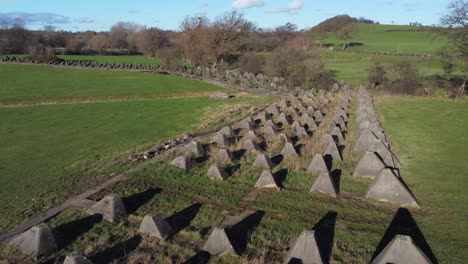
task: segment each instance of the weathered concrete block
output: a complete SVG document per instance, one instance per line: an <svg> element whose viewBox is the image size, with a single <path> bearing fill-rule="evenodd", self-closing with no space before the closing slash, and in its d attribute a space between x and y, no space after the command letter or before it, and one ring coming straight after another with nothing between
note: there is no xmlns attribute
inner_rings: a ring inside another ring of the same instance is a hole
<svg viewBox="0 0 468 264"><path fill-rule="evenodd" d="M279 190L280 188L277 183L274 177L274 176L270 170L264 170L261 174L257 181L255 185L256 188L263 188L274 189Z"/></svg>
<svg viewBox="0 0 468 264"><path fill-rule="evenodd" d="M170 164L173 166L183 170L188 171L192 168L192 164L190 158L189 158L185 156L179 156L175 158Z"/></svg>
<svg viewBox="0 0 468 264"><path fill-rule="evenodd" d="M225 228L219 228L215 227L207 241L203 247L203 250L208 252L212 255L223 255L228 254L237 255L232 243L227 234Z"/></svg>
<svg viewBox="0 0 468 264"><path fill-rule="evenodd" d="M96 203L86 211L90 214L102 214L104 219L108 222L115 223L127 217L128 215L123 202L119 195L115 194L112 194L105 197L101 200Z"/></svg>
<svg viewBox="0 0 468 264"><path fill-rule="evenodd" d="M147 235L156 237L160 239L164 240L171 236L174 232L173 228L172 227L165 219L158 215L153 214L149 214L144 217L139 229L139 233L147 234Z"/></svg>
<svg viewBox="0 0 468 264"><path fill-rule="evenodd" d="M334 141L332 142L331 142L325 150L323 154L324 156L328 155L331 156L334 161L343 161L343 159L339 150L337 146Z"/></svg>
<svg viewBox="0 0 468 264"><path fill-rule="evenodd" d="M212 164L208 170L207 175L210 179L214 180L223 181L227 179L229 177L225 170L218 165L216 164Z"/></svg>
<svg viewBox="0 0 468 264"><path fill-rule="evenodd" d="M291 142L286 142L286 143L281 152L281 153L284 157L295 158L299 156L295 148Z"/></svg>
<svg viewBox="0 0 468 264"><path fill-rule="evenodd" d="M328 171L324 171L326 172L320 172L319 176L318 176L310 190L310 192L317 191L336 197L338 196L338 189L336 185Z"/></svg>
<svg viewBox="0 0 468 264"><path fill-rule="evenodd" d="M268 169L270 169L274 167L274 165L273 163L267 154L263 153L258 153L258 154L253 164L254 167L258 167Z"/></svg>
<svg viewBox="0 0 468 264"><path fill-rule="evenodd" d="M56 251L57 249L57 245L52 231L48 225L38 225L40 226L35 226L21 234L12 239L8 244L15 246L19 250L25 254L29 255L35 258L48 255Z"/></svg>
<svg viewBox="0 0 468 264"><path fill-rule="evenodd" d="M368 198L397 204L403 206L410 206L420 208L414 196L398 176L389 168L384 168L378 175L371 184L365 194L365 197Z"/></svg>
<svg viewBox="0 0 468 264"><path fill-rule="evenodd" d="M429 264L433 264L430 260L423 252L414 242L410 236L402 235L396 235L391 241L379 254L371 263L374 264L399 263Z"/></svg>
<svg viewBox="0 0 468 264"><path fill-rule="evenodd" d="M319 248L318 249L318 244L315 237L315 230L304 230L300 235L288 252L287 254L285 263L290 263L293 259L300 260L302 264L321 264L323 263Z"/></svg>
<svg viewBox="0 0 468 264"><path fill-rule="evenodd" d="M308 173L315 173L313 174L324 172L328 172L328 168L322 155L320 154L315 154L313 159L312 160L309 164L307 170Z"/></svg>
<svg viewBox="0 0 468 264"><path fill-rule="evenodd" d="M353 177L366 177L375 178L380 172L380 171L386 167L386 165L376 153L368 151L364 155L358 163L353 173Z"/></svg>

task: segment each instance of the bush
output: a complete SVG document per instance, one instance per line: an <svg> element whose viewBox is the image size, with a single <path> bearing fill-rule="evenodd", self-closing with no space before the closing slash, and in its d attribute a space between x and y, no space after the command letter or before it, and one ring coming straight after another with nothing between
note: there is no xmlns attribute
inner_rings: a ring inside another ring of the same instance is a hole
<svg viewBox="0 0 468 264"><path fill-rule="evenodd" d="M392 74L393 76L390 88L390 93L401 94L408 94L413 95L418 93L418 91L422 86L422 81L420 76L419 71L414 64L407 60L403 60L394 64L392 67Z"/></svg>
<svg viewBox="0 0 468 264"><path fill-rule="evenodd" d="M326 70L322 62L319 57L315 57L308 54L302 49L295 46L284 46L274 50L274 51L267 61L267 71L270 76L282 77L286 79L289 85L294 86L301 86L304 88L318 88L323 89L330 88L335 81L334 81L330 72Z"/></svg>
<svg viewBox="0 0 468 264"><path fill-rule="evenodd" d="M387 86L389 81L387 77L387 72L386 72L384 67L378 63L377 62L373 64L369 70L368 83L369 87L371 87L371 89L379 89L379 88Z"/></svg>
<svg viewBox="0 0 468 264"><path fill-rule="evenodd" d="M239 57L238 62L239 64L239 68L242 73L245 72L250 72L256 74L261 73L264 65L265 64L264 59L256 55L255 53L249 52Z"/></svg>

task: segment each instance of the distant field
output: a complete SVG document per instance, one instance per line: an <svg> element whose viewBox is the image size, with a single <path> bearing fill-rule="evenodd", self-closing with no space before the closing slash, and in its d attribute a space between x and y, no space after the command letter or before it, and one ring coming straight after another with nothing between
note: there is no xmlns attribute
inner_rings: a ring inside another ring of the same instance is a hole
<svg viewBox="0 0 468 264"><path fill-rule="evenodd" d="M409 57L363 54L357 54L333 51L320 51L319 53L320 57L324 60L326 68L334 73L337 79L354 85L366 85L368 77L369 69L376 61L385 67L386 67L387 72L391 70L391 65L399 61L408 60L414 63L419 69L420 74L424 77L428 77L434 75L439 75L443 74L442 66L439 57ZM458 75L464 75L463 68L463 63L461 59L455 60L456 66L453 74Z"/></svg>
<svg viewBox="0 0 468 264"><path fill-rule="evenodd" d="M434 54L448 43L446 39L435 34L429 31L425 27L425 31L419 31L419 27L392 25L375 25L358 23L358 33L353 37L351 41L354 45L348 49L352 50L370 52L410 53L413 54ZM327 37L326 42L332 45L333 48L338 49L342 49L342 41L338 40L335 34L329 33Z"/></svg>
<svg viewBox="0 0 468 264"><path fill-rule="evenodd" d="M9 213L0 219L0 231L19 223L29 216L64 199L72 192L78 192L102 180L97 176L105 171L104 165L121 154L155 144L164 140L195 130L206 129L210 124L203 125L212 113L220 114L227 105L257 105L266 103L271 97L242 96L228 101L211 101L205 92L214 91L225 91L225 89L201 82L173 76L119 71L109 72L27 65L0 65L0 96L2 103L8 103L7 107L0 105L0 193L0 211ZM21 106L28 103L42 104L52 101L61 104ZM122 101L107 101L114 98L126 100ZM98 98L100 102L87 102ZM167 95L178 97L166 99Z"/></svg>
<svg viewBox="0 0 468 264"><path fill-rule="evenodd" d="M53 102L61 102L81 100L93 100L153 98L195 95L199 93L223 90L219 87L194 80L182 78L172 75L166 75L151 73L120 71L106 71L78 69L31 65L11 64L0 64L0 75L2 79L2 86L0 90L0 104Z"/></svg>

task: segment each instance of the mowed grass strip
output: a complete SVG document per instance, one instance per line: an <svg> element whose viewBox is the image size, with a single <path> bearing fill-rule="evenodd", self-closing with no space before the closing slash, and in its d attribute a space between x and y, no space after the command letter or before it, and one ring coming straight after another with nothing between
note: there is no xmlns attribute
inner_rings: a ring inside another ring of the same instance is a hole
<svg viewBox="0 0 468 264"><path fill-rule="evenodd" d="M0 104L30 104L46 102L88 101L99 100L174 97L192 95L209 92L226 90L217 86L195 80L178 77L179 76L139 72L74 69L59 67L13 64L0 64Z"/></svg>
<svg viewBox="0 0 468 264"><path fill-rule="evenodd" d="M5 229L36 213L44 208L56 203L68 195L72 185L79 185L72 190L77 192L84 188L92 187L91 179L100 173L103 165L118 155L132 150L150 146L164 140L196 130L205 130L199 125L202 117L218 111L226 104L265 103L264 99L244 97L227 101L215 101L206 98L191 98L139 101L31 106L16 108L0 108L0 187L0 211L9 213L0 219L0 232Z"/></svg>
<svg viewBox="0 0 468 264"><path fill-rule="evenodd" d="M468 227L467 223L468 207L466 189L468 182L468 164L466 160L468 153L468 139L467 135L468 127L468 100L457 101L409 97L381 97L376 99L378 112L382 114L384 126L403 164L402 170L402 176L417 198L426 214L416 216L416 220L437 257L441 263L463 263L468 253Z"/></svg>

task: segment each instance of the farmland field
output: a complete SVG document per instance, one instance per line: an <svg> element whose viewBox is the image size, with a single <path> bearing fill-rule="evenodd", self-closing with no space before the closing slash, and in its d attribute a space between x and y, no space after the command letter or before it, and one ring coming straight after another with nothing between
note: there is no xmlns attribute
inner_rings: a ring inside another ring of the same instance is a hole
<svg viewBox="0 0 468 264"><path fill-rule="evenodd" d="M348 49L353 50L367 52L377 52L423 54L435 54L448 43L446 39L430 31L429 27L421 28L412 26L390 25L377 25L357 23L357 34L355 34L350 42L355 44ZM336 49L342 49L342 42L334 34L328 33L325 42L331 45Z"/></svg>
<svg viewBox="0 0 468 264"><path fill-rule="evenodd" d="M84 188L89 188L93 177L106 170L104 165L115 158L130 151L148 147L164 140L192 131L209 129L211 124L203 125L203 118L228 106L237 106L262 105L272 97L256 97L243 95L228 101L214 101L207 98L210 92L227 90L209 84L173 76L144 73L95 71L26 65L9 65L1 64L0 68L1 84L0 126L0 211L9 213L0 219L0 230L4 230L47 207L61 201L72 192L78 192Z"/></svg>

